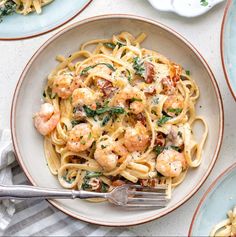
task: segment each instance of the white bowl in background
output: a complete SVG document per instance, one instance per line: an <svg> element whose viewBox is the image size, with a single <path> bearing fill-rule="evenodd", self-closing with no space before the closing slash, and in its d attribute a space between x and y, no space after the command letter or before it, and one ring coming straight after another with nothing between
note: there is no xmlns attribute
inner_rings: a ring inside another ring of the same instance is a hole
<svg viewBox="0 0 236 237"><path fill-rule="evenodd" d="M225 1L223 0L148 0L153 7L158 10L168 12L174 12L179 15L181 16L188 17L195 17L203 14L207 12L213 7L221 2Z"/></svg>

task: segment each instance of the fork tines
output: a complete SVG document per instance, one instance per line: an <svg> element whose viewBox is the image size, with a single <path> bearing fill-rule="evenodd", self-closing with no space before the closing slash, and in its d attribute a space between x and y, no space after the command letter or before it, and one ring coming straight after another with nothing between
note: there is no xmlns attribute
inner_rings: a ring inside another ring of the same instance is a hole
<svg viewBox="0 0 236 237"><path fill-rule="evenodd" d="M150 208L154 207L157 208L161 208L166 207L167 204L169 200L167 195L168 185L166 184L161 184L156 187L152 188L153 187L147 187L139 185L129 185L129 188L127 192L128 194L128 200L126 206L125 204L126 207L145 208Z"/></svg>

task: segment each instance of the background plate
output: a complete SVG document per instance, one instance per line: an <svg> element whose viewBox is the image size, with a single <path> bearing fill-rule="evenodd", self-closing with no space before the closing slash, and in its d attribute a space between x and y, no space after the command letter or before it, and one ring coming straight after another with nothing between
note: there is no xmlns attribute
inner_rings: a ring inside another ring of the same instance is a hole
<svg viewBox="0 0 236 237"><path fill-rule="evenodd" d="M43 34L51 31L61 26L71 20L81 12L92 0L54 0L53 2L43 8L42 13L39 15L35 13L32 13L26 16L21 15L16 13L9 16L4 17L2 22L0 24L0 40L11 40L18 39L29 38Z"/></svg>
<svg viewBox="0 0 236 237"><path fill-rule="evenodd" d="M221 50L222 62L224 70L228 85L235 100L236 100L236 66L235 68L236 62L236 23L235 25L236 19L236 1L234 0L229 0L227 4L222 24L221 35Z"/></svg>
<svg viewBox="0 0 236 237"><path fill-rule="evenodd" d="M230 167L217 178L206 192L201 201L194 215L190 229L189 236L209 236L209 234L214 225L225 219L226 219L228 210L232 209L236 204L236 163Z"/></svg>

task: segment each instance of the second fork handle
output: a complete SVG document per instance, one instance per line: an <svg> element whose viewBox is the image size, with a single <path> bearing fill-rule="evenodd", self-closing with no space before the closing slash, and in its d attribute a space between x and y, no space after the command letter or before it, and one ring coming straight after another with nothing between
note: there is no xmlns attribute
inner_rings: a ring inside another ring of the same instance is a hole
<svg viewBox="0 0 236 237"><path fill-rule="evenodd" d="M32 186L22 185L14 185L8 186L0 185L0 200L9 199L29 199L33 198L42 199L73 199L78 198L82 199L93 198L107 198L108 193L100 193L92 192L81 190L80 191L74 190L53 189L36 187Z"/></svg>

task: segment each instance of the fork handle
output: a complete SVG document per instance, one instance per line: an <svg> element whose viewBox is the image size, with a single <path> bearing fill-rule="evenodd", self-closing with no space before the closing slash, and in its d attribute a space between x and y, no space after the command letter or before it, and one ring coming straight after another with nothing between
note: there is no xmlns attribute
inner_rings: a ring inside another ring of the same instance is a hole
<svg viewBox="0 0 236 237"><path fill-rule="evenodd" d="M33 198L42 199L73 199L78 198L82 199L93 198L107 198L109 194L105 193L100 193L92 192L81 190L80 191L74 190L53 189L37 187L24 185L12 185L8 186L0 185L0 200L9 199L29 199Z"/></svg>

